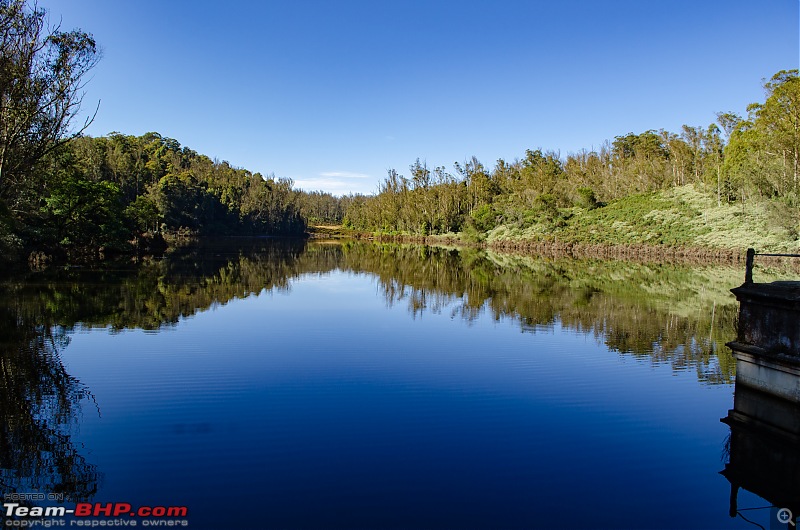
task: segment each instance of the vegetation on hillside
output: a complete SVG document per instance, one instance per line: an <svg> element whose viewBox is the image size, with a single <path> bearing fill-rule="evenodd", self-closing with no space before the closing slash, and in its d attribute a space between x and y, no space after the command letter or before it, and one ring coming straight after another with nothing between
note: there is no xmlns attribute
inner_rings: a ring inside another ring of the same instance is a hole
<svg viewBox="0 0 800 530"><path fill-rule="evenodd" d="M518 239L615 244L693 245L797 250L800 206L800 87L797 70L779 72L765 82L766 102L750 105L747 119L729 112L718 114L717 122L706 127L684 126L679 134L657 129L619 136L596 151L583 151L565 156L537 149L510 163L500 159L491 170L475 158L454 165L454 172L416 160L408 178L391 169L376 195L336 197L327 192L294 190L292 180L262 175L198 153L154 131L138 137L115 133L99 138L82 136L91 119L77 127L73 123L80 109L86 76L98 59L96 44L90 33L48 27L46 11L23 0L0 0L0 261L8 262L29 257L45 261L53 256L90 260L111 253L160 250L171 235L303 235L308 224L342 224L347 228L391 234L420 235L458 233L463 239L498 241Z"/></svg>
<svg viewBox="0 0 800 530"><path fill-rule="evenodd" d="M268 178L213 160L154 132L137 137L113 133L101 139L81 136L91 119L75 130L73 122L80 109L86 75L99 59L96 44L91 35L79 30L67 32L49 26L46 11L23 0L0 0L0 187L0 261L24 257L31 249L74 257L96 257L102 252L127 252L136 247L163 244L162 234L263 234L302 235L306 226L289 179Z"/></svg>
<svg viewBox="0 0 800 530"><path fill-rule="evenodd" d="M705 127L683 126L680 135L659 129L619 136L596 151L582 151L563 158L558 153L528 150L523 159L510 162L500 159L492 170L474 158L463 164L456 163L454 174L442 166L431 169L418 159L411 165L409 178L391 169L376 195L349 197L344 220L345 227L388 233L422 235L461 232L470 239L523 239L610 243L645 243L661 245L693 245L741 248L746 246L797 251L800 216L800 81L797 70L781 71L764 83L766 102L749 106L747 119L730 112L717 114L717 122Z"/></svg>
<svg viewBox="0 0 800 530"><path fill-rule="evenodd" d="M297 204L291 180L269 178L211 159L156 133L149 133L139 137L114 133L102 138L77 137L37 163L38 171L10 194L7 204L12 204L5 224L18 239L17 244L54 252L61 250L74 256L88 253L90 257L100 251L129 251L132 245L157 242L162 234L210 235L302 235L306 226ZM15 247L6 234L6 247Z"/></svg>

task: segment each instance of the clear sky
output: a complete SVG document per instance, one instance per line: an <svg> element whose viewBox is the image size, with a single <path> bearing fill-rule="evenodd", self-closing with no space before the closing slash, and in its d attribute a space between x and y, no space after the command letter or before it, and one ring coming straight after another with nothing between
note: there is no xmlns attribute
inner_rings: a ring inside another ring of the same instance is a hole
<svg viewBox="0 0 800 530"><path fill-rule="evenodd" d="M292 178L299 189L372 193L391 167L404 174L417 157L432 166L447 166L474 156L491 168L499 157L510 161L537 147L567 153L595 148L618 135L660 128L679 133L682 124L708 126L719 110L745 114L748 103L764 101L761 81L782 69L798 68L800 46L799 0L600 0L316 1L38 0L65 29L80 28L94 35L104 54L85 90L84 111L101 107L87 134L98 136L114 131L137 135L153 130L201 153L256 172Z"/></svg>

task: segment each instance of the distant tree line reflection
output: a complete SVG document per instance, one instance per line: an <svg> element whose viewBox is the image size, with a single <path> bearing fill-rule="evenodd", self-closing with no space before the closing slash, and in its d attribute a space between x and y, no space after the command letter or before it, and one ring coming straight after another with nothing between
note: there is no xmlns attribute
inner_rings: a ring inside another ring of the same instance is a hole
<svg viewBox="0 0 800 530"><path fill-rule="evenodd" d="M67 372L60 358L75 328L102 327L116 331L131 328L156 330L175 325L181 318L233 300L268 291L290 290L292 280L306 274L324 274L338 269L374 276L387 305L405 304L414 318L426 312L446 313L469 322L483 315L517 322L523 331L532 333L558 325L591 335L615 352L682 370L695 370L699 380L712 384L732 382L735 364L724 343L734 337L737 308L727 289L739 282L740 270L714 266L651 265L587 260L557 260L500 254L479 250L360 242L326 243L259 239L210 241L177 249L164 259L112 270L57 269L10 278L0 284L0 413L3 417L0 444L0 484L5 492L32 491L63 493L71 500L89 499L97 489L98 470L81 455L70 434L82 406L94 409L89 389Z"/></svg>
<svg viewBox="0 0 800 530"><path fill-rule="evenodd" d="M735 335L736 303L727 290L741 282L741 270L726 267L623 263L597 260L556 260L494 253L482 250L358 242L322 243L287 240L211 240L176 250L162 260L155 260L136 267L102 271L71 269L34 273L7 281L2 288L9 314L6 325L18 328L15 336L25 333L41 338L59 326L66 342L69 332L76 326L155 330L176 324L182 317L266 290L290 290L291 280L308 273L325 273L338 269L376 276L387 304L405 303L413 317L425 312L449 311L452 316L469 321L485 313L496 319L515 319L524 331L532 332L559 323L568 329L591 334L613 351L671 364L676 370L696 369L701 380L714 383L731 381L735 364L723 344Z"/></svg>

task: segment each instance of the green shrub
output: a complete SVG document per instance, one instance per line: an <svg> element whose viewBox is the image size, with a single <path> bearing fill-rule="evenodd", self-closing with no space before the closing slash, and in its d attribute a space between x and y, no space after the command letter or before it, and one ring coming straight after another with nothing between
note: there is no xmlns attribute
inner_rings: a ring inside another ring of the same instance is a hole
<svg viewBox="0 0 800 530"><path fill-rule="evenodd" d="M497 225L498 213L490 204L484 204L476 208L470 213L471 223L474 228L482 232L487 232Z"/></svg>
<svg viewBox="0 0 800 530"><path fill-rule="evenodd" d="M597 208L599 205L594 192L591 188L587 187L582 187L577 189L577 195L575 199L574 204L579 207L591 210Z"/></svg>

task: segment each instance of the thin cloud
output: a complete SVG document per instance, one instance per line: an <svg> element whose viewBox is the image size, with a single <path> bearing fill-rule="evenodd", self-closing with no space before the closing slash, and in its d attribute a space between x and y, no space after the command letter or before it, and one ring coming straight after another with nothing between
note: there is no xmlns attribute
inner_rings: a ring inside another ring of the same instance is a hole
<svg viewBox="0 0 800 530"><path fill-rule="evenodd" d="M370 176L365 174L350 172L345 172L333 171L331 172L325 172L318 174L322 177L333 178L344 178L346 179L351 178L362 179L366 178L370 178Z"/></svg>
<svg viewBox="0 0 800 530"><path fill-rule="evenodd" d="M344 177L324 176L320 178L294 179L295 188L307 191L322 191L331 193L338 196L354 193L368 194L374 191L374 184L369 182L346 180L348 178L363 178L361 177Z"/></svg>

